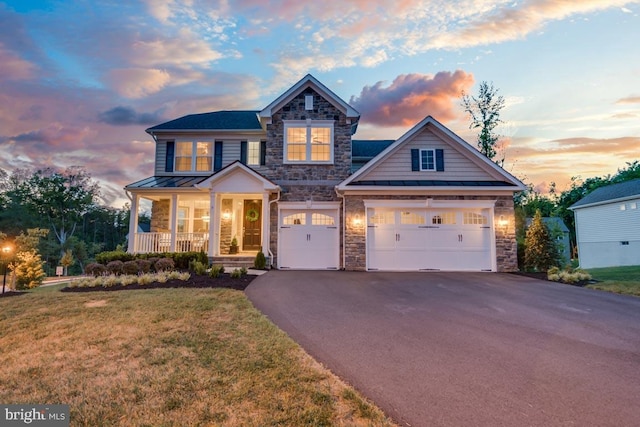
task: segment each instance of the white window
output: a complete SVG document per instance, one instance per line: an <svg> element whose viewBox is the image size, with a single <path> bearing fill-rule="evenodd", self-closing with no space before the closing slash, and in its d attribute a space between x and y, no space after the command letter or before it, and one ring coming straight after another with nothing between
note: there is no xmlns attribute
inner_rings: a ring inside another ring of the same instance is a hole
<svg viewBox="0 0 640 427"><path fill-rule="evenodd" d="M175 166L174 171L190 171L207 172L212 170L212 148L213 144L210 142L186 141L178 141L176 143Z"/></svg>
<svg viewBox="0 0 640 427"><path fill-rule="evenodd" d="M335 225L335 222L333 217L328 215L317 213L313 213L312 216L312 225L322 225L331 226Z"/></svg>
<svg viewBox="0 0 640 427"><path fill-rule="evenodd" d="M632 202L631 204L630 202L630 209L633 210L637 209L637 204L636 202Z"/></svg>
<svg viewBox="0 0 640 427"><path fill-rule="evenodd" d="M469 224L474 225L485 225L489 222L488 221L487 217L481 214L472 212L464 212L463 219L463 223L469 225Z"/></svg>
<svg viewBox="0 0 640 427"><path fill-rule="evenodd" d="M297 214L292 214L288 215L283 218L283 225L305 225L306 221L306 214L304 213L295 213Z"/></svg>
<svg viewBox="0 0 640 427"><path fill-rule="evenodd" d="M456 213L454 212L445 212L443 213L437 214L432 217L432 224L437 224L452 225L456 224Z"/></svg>
<svg viewBox="0 0 640 427"><path fill-rule="evenodd" d="M316 121L308 120L306 121L285 121L284 132L285 155L284 160L285 163L320 163L329 164L333 163L333 121Z"/></svg>
<svg viewBox="0 0 640 427"><path fill-rule="evenodd" d="M435 149L420 149L420 170L425 171L436 171Z"/></svg>
<svg viewBox="0 0 640 427"><path fill-rule="evenodd" d="M402 211L400 217L400 223L403 224L419 225L425 223L425 220L423 214L417 212L407 211Z"/></svg>
<svg viewBox="0 0 640 427"><path fill-rule="evenodd" d="M255 166L260 165L260 141L248 141L247 154L247 164L251 166Z"/></svg>
<svg viewBox="0 0 640 427"><path fill-rule="evenodd" d="M626 205L625 204L621 204L620 206L620 210L623 211L627 210L626 209Z"/></svg>

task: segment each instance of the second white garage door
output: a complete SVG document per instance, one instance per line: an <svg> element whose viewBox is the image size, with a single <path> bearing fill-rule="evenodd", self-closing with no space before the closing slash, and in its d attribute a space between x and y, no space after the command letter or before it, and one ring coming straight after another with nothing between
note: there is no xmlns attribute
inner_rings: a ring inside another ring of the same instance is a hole
<svg viewBox="0 0 640 427"><path fill-rule="evenodd" d="M280 213L278 263L280 269L339 269L339 245L338 210L284 209Z"/></svg>
<svg viewBox="0 0 640 427"><path fill-rule="evenodd" d="M395 270L399 271L424 270L469 271L491 271L493 266L492 255L493 228L490 219L490 209L433 209L369 208L367 212L367 265L369 270Z"/></svg>

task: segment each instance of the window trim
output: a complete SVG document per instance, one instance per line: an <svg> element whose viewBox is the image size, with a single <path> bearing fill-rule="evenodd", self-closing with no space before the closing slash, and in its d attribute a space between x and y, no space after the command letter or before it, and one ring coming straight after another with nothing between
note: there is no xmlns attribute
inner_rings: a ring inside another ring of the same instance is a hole
<svg viewBox="0 0 640 427"><path fill-rule="evenodd" d="M213 171L214 165L214 154L215 148L214 143L210 141L194 140L175 140L174 145L173 172L186 173L209 173ZM178 170L178 158L187 158L187 156L178 156L178 148L180 144L188 144L191 143L191 166L189 170ZM204 170L197 170L198 159L205 159L210 158L211 168ZM210 152L207 156L198 156L198 144L208 144Z"/></svg>
<svg viewBox="0 0 640 427"><path fill-rule="evenodd" d="M419 152L419 163L420 171L435 171L437 170L436 163L436 150L431 148L427 149L420 149ZM424 167L423 158L423 152L431 152L432 156L432 164L433 164L432 168L426 168Z"/></svg>
<svg viewBox="0 0 640 427"><path fill-rule="evenodd" d="M283 164L334 164L334 130L335 120L314 120L308 119L306 120L284 120L283 139ZM328 128L330 132L329 137L329 160L325 161L317 161L311 160L312 149L311 136L311 128ZM306 128L305 160L297 161L288 159L289 144L287 140L288 128Z"/></svg>

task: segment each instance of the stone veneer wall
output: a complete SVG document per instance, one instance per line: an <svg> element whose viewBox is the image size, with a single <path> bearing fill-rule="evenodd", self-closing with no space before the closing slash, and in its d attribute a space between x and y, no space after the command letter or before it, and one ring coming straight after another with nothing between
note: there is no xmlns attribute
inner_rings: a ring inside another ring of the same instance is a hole
<svg viewBox="0 0 640 427"><path fill-rule="evenodd" d="M226 219L220 217L220 249L219 253L222 255L229 254L232 237L232 218ZM233 199L222 199L221 203L221 207L219 212L223 212L226 210L233 211Z"/></svg>
<svg viewBox="0 0 640 427"><path fill-rule="evenodd" d="M170 229L169 225L170 223L170 199L160 199L162 200L152 202L151 217L150 228L150 232L168 232Z"/></svg>
<svg viewBox="0 0 640 427"><path fill-rule="evenodd" d="M515 222L513 198L509 196L373 196L347 196L345 204L346 208L346 229L345 246L346 256L344 269L362 271L366 269L366 218L363 199L398 200L423 200L430 198L437 200L496 200L494 211L496 248L496 260L498 272L505 272L518 271L517 260L517 246L515 234ZM359 214L363 225L354 228L353 218ZM501 215L508 220L507 226L500 226L497 222Z"/></svg>

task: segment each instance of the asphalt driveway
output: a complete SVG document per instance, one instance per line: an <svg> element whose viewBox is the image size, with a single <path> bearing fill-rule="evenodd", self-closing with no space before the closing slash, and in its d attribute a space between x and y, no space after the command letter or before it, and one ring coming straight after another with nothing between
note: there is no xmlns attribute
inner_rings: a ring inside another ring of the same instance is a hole
<svg viewBox="0 0 640 427"><path fill-rule="evenodd" d="M251 301L309 353L372 400L403 426L640 426L640 298L621 296L507 274L477 273L376 273L301 271L272 271L255 279L246 291Z"/></svg>

